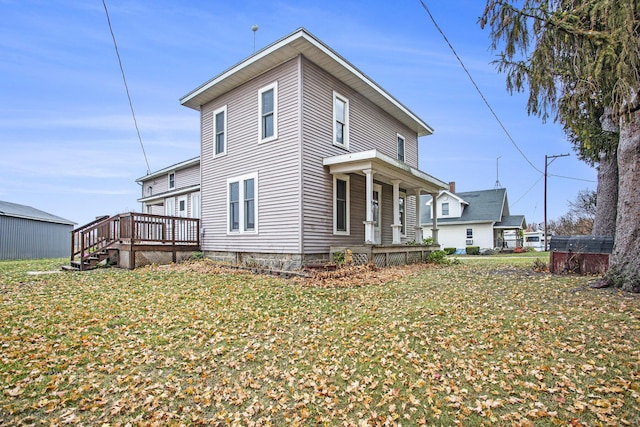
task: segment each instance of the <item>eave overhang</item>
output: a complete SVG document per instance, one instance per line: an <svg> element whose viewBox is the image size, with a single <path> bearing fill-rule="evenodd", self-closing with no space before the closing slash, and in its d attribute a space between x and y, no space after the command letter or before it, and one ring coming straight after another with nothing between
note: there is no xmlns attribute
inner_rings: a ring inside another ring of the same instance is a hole
<svg viewBox="0 0 640 427"><path fill-rule="evenodd" d="M406 189L417 189L429 193L436 193L448 187L448 184L424 172L410 166L405 163L384 154L375 149L366 151L351 153L335 156L327 157L323 159L323 165L328 166L331 174L354 174L364 175L363 170L370 169L375 172L374 176L374 180L390 184L392 180L400 180L400 187Z"/></svg>
<svg viewBox="0 0 640 427"><path fill-rule="evenodd" d="M287 61L298 56L302 55L377 105L385 111L421 136L433 134L433 129L421 119L362 72L310 33L305 28L300 28L291 34L266 47L200 86L181 98L180 104L199 111L202 106L246 82Z"/></svg>
<svg viewBox="0 0 640 427"><path fill-rule="evenodd" d="M156 194L149 196L137 199L137 202L151 204L154 202L161 201L168 197L174 197L180 195L200 191L200 184L196 184L191 186L181 188Z"/></svg>

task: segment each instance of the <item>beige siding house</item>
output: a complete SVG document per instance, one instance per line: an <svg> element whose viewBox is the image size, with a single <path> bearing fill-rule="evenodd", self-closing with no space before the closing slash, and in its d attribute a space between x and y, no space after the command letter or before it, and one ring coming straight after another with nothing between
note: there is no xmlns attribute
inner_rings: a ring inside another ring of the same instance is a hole
<svg viewBox="0 0 640 427"><path fill-rule="evenodd" d="M148 174L135 180L141 187L141 196L138 200L142 205L142 213L196 218L200 217L201 202L200 189L200 158L196 157Z"/></svg>
<svg viewBox="0 0 640 427"><path fill-rule="evenodd" d="M330 259L330 247L361 245L401 245L410 241L423 241L418 199L421 194L436 195L448 185L418 169L418 138L433 133L428 125L359 70L303 28L299 29L208 81L182 98L181 104L200 112L201 122L200 188L202 204L201 246L207 257L239 263L250 261L288 269L300 268L305 263ZM140 201L147 204L160 203L161 194L155 199L145 194ZM163 180L164 170L151 175ZM150 175L139 180L147 185Z"/></svg>

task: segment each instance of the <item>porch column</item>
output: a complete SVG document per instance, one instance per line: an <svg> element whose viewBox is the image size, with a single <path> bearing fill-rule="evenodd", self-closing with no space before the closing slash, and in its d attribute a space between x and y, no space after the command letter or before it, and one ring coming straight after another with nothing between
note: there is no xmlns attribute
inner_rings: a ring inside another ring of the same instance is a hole
<svg viewBox="0 0 640 427"><path fill-rule="evenodd" d="M416 201L415 204L416 208L415 237L415 242L419 244L423 242L423 235L421 223L421 201L420 197L421 193L421 188L414 189Z"/></svg>
<svg viewBox="0 0 640 427"><path fill-rule="evenodd" d="M401 231L402 225L400 222L400 210L399 203L400 195L399 190L400 180L391 180L393 187L393 216L394 220L391 226L392 227L393 237L392 244L401 244Z"/></svg>
<svg viewBox="0 0 640 427"><path fill-rule="evenodd" d="M372 169L364 169L363 172L365 174L366 184L366 219L363 223L365 226L365 244L374 244L374 236L373 205L373 200L372 196L373 192L373 175L374 173Z"/></svg>
<svg viewBox="0 0 640 427"><path fill-rule="evenodd" d="M439 244L438 238L437 217L437 201L438 193L430 193L430 194L432 198L431 215L432 219L432 236L434 240L434 244Z"/></svg>

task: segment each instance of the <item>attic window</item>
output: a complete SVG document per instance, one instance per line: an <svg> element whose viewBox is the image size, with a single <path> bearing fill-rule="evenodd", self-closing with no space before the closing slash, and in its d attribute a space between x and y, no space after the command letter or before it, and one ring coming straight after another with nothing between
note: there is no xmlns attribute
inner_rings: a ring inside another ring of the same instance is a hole
<svg viewBox="0 0 640 427"><path fill-rule="evenodd" d="M448 216L449 214L449 204L448 202L446 203L442 203L442 215L444 216Z"/></svg>
<svg viewBox="0 0 640 427"><path fill-rule="evenodd" d="M170 189L174 189L175 187L175 173L173 172L168 174L168 188Z"/></svg>

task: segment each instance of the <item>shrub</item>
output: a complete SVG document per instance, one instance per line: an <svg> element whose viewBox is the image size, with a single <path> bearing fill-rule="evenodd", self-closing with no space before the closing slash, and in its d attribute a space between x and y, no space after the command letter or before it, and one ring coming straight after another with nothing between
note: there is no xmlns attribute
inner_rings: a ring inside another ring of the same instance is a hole
<svg viewBox="0 0 640 427"><path fill-rule="evenodd" d="M203 252L193 252L189 259L194 260L203 260L205 257Z"/></svg>
<svg viewBox="0 0 640 427"><path fill-rule="evenodd" d="M478 246L467 246L466 249L466 254L469 255L479 255L480 253L480 247Z"/></svg>
<svg viewBox="0 0 640 427"><path fill-rule="evenodd" d="M445 247L443 251L447 253L447 255L451 255L455 253L456 249L455 247Z"/></svg>
<svg viewBox="0 0 640 427"><path fill-rule="evenodd" d="M447 253L445 251L439 250L435 250L437 251L433 251L428 255L427 262L435 264L449 264L449 261L447 257Z"/></svg>
<svg viewBox="0 0 640 427"><path fill-rule="evenodd" d="M333 260L333 261L336 265L340 265L344 264L345 260L345 253L341 251L337 251L339 252L333 252L332 256Z"/></svg>
<svg viewBox="0 0 640 427"><path fill-rule="evenodd" d="M423 244L429 246L434 244L435 242L434 238L433 237L423 238Z"/></svg>

